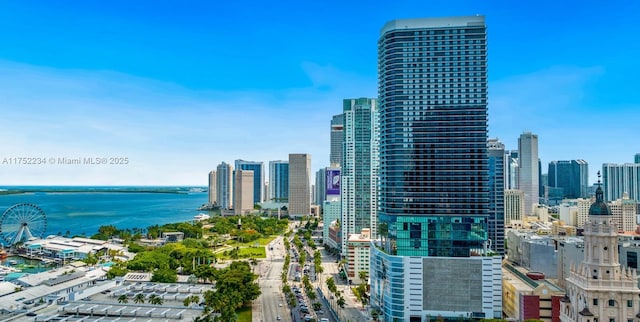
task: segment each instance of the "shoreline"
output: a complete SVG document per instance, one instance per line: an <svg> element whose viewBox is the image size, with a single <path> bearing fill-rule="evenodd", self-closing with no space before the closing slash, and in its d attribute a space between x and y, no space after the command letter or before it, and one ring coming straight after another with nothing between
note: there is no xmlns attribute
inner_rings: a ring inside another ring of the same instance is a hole
<svg viewBox="0 0 640 322"><path fill-rule="evenodd" d="M129 188L116 189L110 188L93 188L83 189L79 188L69 189L44 188L42 189L20 189L12 190L8 189L4 190L0 190L0 196L4 195L8 195L40 193L62 193L60 194L69 193L155 193L178 194L184 194L206 192L206 191L173 190L160 188L156 189L150 188L143 189Z"/></svg>

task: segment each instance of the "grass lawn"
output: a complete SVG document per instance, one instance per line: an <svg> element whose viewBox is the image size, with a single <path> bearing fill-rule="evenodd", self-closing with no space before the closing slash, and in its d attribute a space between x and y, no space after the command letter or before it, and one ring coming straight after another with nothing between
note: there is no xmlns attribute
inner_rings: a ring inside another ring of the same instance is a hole
<svg viewBox="0 0 640 322"><path fill-rule="evenodd" d="M256 245L256 243L260 246L265 246L278 237L276 236L268 236L270 237L265 237L259 238L256 240L249 242L241 243L234 240L231 240L227 241L227 245L233 246L246 247L252 247Z"/></svg>
<svg viewBox="0 0 640 322"><path fill-rule="evenodd" d="M238 322L251 322L252 320L252 309L251 305L248 305L243 307L236 312L238 317Z"/></svg>
<svg viewBox="0 0 640 322"><path fill-rule="evenodd" d="M238 259L243 259L254 258L258 259L262 258L266 258L266 251L264 246L254 247L240 247L238 253ZM228 260L232 259L228 254L232 248L226 250L227 254L225 256L224 252L216 253L216 258L224 260Z"/></svg>

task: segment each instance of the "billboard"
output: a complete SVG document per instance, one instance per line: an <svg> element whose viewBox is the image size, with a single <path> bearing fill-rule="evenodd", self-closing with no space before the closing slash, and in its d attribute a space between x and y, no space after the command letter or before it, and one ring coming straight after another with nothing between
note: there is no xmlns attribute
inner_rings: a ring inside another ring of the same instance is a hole
<svg viewBox="0 0 640 322"><path fill-rule="evenodd" d="M340 169L327 169L326 172L326 194L327 196L332 195L340 195Z"/></svg>

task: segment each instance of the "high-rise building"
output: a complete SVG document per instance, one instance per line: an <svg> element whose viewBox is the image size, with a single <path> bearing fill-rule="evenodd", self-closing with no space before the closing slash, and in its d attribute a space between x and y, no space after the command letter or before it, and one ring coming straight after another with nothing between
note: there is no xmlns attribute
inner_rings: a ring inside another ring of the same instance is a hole
<svg viewBox="0 0 640 322"><path fill-rule="evenodd" d="M209 205L213 205L217 203L217 188L216 171L213 170L209 172L208 179L208 203Z"/></svg>
<svg viewBox="0 0 640 322"><path fill-rule="evenodd" d="M330 237L330 229L333 222L339 222L340 218L341 208L341 202L339 198L335 200L325 200L322 207L323 223L323 244L333 247L339 248L341 245L333 245L332 240Z"/></svg>
<svg viewBox="0 0 640 322"><path fill-rule="evenodd" d="M315 193L315 204L319 205L323 205L325 201L340 200L341 174L341 169L336 166L320 168L316 173L316 177L314 189Z"/></svg>
<svg viewBox="0 0 640 322"><path fill-rule="evenodd" d="M640 153L636 153L638 154L635 154L634 163L640 163Z"/></svg>
<svg viewBox="0 0 640 322"><path fill-rule="evenodd" d="M622 198L609 202L608 203L609 208L610 206L613 222L618 226L618 231L625 232L630 232L635 231L638 225L637 224L636 215L637 217L637 204L635 200L631 200L628 195L624 193Z"/></svg>
<svg viewBox="0 0 640 322"><path fill-rule="evenodd" d="M607 163L608 164L603 164L602 172L604 187L604 196L605 200L609 201L621 198L625 192L628 194L629 198L640 202L640 163L629 163L620 165Z"/></svg>
<svg viewBox="0 0 640 322"><path fill-rule="evenodd" d="M536 203L541 203L541 198L544 197L544 186L548 184L548 175L543 173L542 170L542 163L540 159L538 159L538 198Z"/></svg>
<svg viewBox="0 0 640 322"><path fill-rule="evenodd" d="M518 189L518 178L519 174L518 155L518 150L512 150L510 151L505 151L505 190L510 189Z"/></svg>
<svg viewBox="0 0 640 322"><path fill-rule="evenodd" d="M378 43L378 62L380 133L380 148L378 227L380 240L371 249L370 261L371 305L382 310L385 321L427 321L430 317L441 316L445 318L501 318L501 256L487 249L487 222L489 214L489 201L487 143L487 61L486 28L483 16L464 17L393 20L383 27Z"/></svg>
<svg viewBox="0 0 640 322"><path fill-rule="evenodd" d="M505 238L504 231L504 188L505 184L504 181L505 167L504 163L505 147L498 139L489 139L487 143L488 157L489 185L489 207L488 230L488 236L492 249L504 256L504 242Z"/></svg>
<svg viewBox="0 0 640 322"><path fill-rule="evenodd" d="M549 162L548 171L548 184L550 187L563 188L563 197L571 199L582 198L586 198L588 195L587 191L588 185L588 165L586 161L581 159L579 160L553 161Z"/></svg>
<svg viewBox="0 0 640 322"><path fill-rule="evenodd" d="M343 133L344 121L343 114L337 114L339 115L334 115L331 121L330 145L330 166L342 167L343 153L344 131Z"/></svg>
<svg viewBox="0 0 640 322"><path fill-rule="evenodd" d="M589 210L589 218L584 227L584 260L577 265L572 265L571 270L566 279L566 297L561 300L560 315L561 322L621 321L637 321L640 310L640 303L637 299L640 294L638 286L638 276L635 269L621 267L619 260L618 237L618 228L614 221L611 211L604 201L604 192L599 186L596 191L596 202L592 204Z"/></svg>
<svg viewBox="0 0 640 322"><path fill-rule="evenodd" d="M376 239L377 219L377 178L379 162L379 118L377 100L369 98L361 98L357 99L343 99L344 131L344 153L340 192L342 204L341 220L342 228L342 255L347 257L347 243L351 234L360 234L364 228L369 228L372 239ZM351 267L347 267L348 273L350 273Z"/></svg>
<svg viewBox="0 0 640 322"><path fill-rule="evenodd" d="M522 226L525 214L524 209L524 192L520 190L516 189L504 190L504 203L505 225L507 227L517 227Z"/></svg>
<svg viewBox="0 0 640 322"><path fill-rule="evenodd" d="M287 202L289 193L288 189L289 187L289 165L288 161L269 161L269 196L267 201L276 202Z"/></svg>
<svg viewBox="0 0 640 322"><path fill-rule="evenodd" d="M518 140L519 170L519 188L517 189L524 191L524 209L526 215L530 215L533 210L533 204L537 204L539 201L539 169L538 146L538 136L530 132L526 132L521 134Z"/></svg>
<svg viewBox="0 0 640 322"><path fill-rule="evenodd" d="M253 171L254 178L253 189L254 189L253 196L253 203L255 204L264 201L264 195L265 171L263 162L249 161L242 160L238 159L240 160L235 160L235 169L249 170Z"/></svg>
<svg viewBox="0 0 640 322"><path fill-rule="evenodd" d="M239 215L244 214L254 209L254 198L253 194L255 190L254 187L254 172L251 170L236 169L234 172L235 177L234 180L234 189L233 202L234 214Z"/></svg>
<svg viewBox="0 0 640 322"><path fill-rule="evenodd" d="M310 181L311 167L311 156L308 154L289 154L289 205L288 209L290 216L309 216L311 204L310 201L311 195L310 191L311 185Z"/></svg>
<svg viewBox="0 0 640 322"><path fill-rule="evenodd" d="M315 175L314 196L315 196L314 200L314 204L319 205L323 205L326 197L326 192L325 194L326 186L326 168L320 168Z"/></svg>
<svg viewBox="0 0 640 322"><path fill-rule="evenodd" d="M218 204L221 209L228 209L232 208L233 194L233 167L229 164L223 162L217 166L216 177L217 184L216 187L217 198Z"/></svg>

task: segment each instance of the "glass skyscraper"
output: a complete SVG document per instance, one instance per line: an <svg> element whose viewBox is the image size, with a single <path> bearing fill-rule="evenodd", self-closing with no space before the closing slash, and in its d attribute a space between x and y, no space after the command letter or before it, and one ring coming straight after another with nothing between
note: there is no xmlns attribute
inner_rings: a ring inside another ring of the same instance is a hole
<svg viewBox="0 0 640 322"><path fill-rule="evenodd" d="M504 229L505 215L504 211L505 161L505 145L496 139L489 139L487 143L488 153L489 185L489 201L488 237L490 240L491 249L503 255L505 254L505 234Z"/></svg>
<svg viewBox="0 0 640 322"><path fill-rule="evenodd" d="M380 140L380 171L379 214L381 234L386 238L385 248L388 253L411 256L445 256L460 257L469 256L474 249L482 249L487 237L488 200L487 133L487 68L486 29L483 17L403 20L392 21L384 27L378 45L379 60Z"/></svg>
<svg viewBox="0 0 640 322"><path fill-rule="evenodd" d="M289 174L289 165L288 161L269 161L269 197L267 201L276 202L288 202Z"/></svg>
<svg viewBox="0 0 640 322"><path fill-rule="evenodd" d="M254 188L253 197L253 204L259 203L263 201L264 193L264 178L265 174L263 162L247 161L239 159L235 161L235 169L248 170L253 171L254 175L254 179L253 190Z"/></svg>
<svg viewBox="0 0 640 322"><path fill-rule="evenodd" d="M377 222L377 179L379 159L378 141L379 137L379 118L377 100L369 98L361 98L357 99L343 99L344 131L344 138L343 161L341 177L342 227L342 254L346 256L347 248L347 241L350 234L360 233L363 228L371 228L371 237L375 238L375 233Z"/></svg>
<svg viewBox="0 0 640 322"><path fill-rule="evenodd" d="M335 166L342 167L343 158L344 126L344 114L333 115L331 122L330 143L330 165Z"/></svg>
<svg viewBox="0 0 640 322"><path fill-rule="evenodd" d="M393 20L383 27L378 43L378 65L380 132L378 240L372 242L370 265L371 306L383 311L383 321L429 321L438 316L449 319L470 318L496 318L502 315L501 264L502 256L488 249L489 191L489 171L487 145L487 43L484 16L461 17Z"/></svg>
<svg viewBox="0 0 640 322"><path fill-rule="evenodd" d="M587 190L588 186L588 163L584 160L566 160L564 161L551 161L548 166L548 186L563 189L563 193L562 197L571 199L582 198L587 198L588 194Z"/></svg>
<svg viewBox="0 0 640 322"><path fill-rule="evenodd" d="M233 167L229 164L223 162L217 166L216 177L216 195L217 202L221 209L228 209L232 207L233 193L232 186L233 188Z"/></svg>
<svg viewBox="0 0 640 322"><path fill-rule="evenodd" d="M538 135L526 132L521 134L518 140L519 170L518 189L524 191L525 201L524 199L525 214L529 215L532 213L533 205L539 203L540 162L538 156Z"/></svg>

